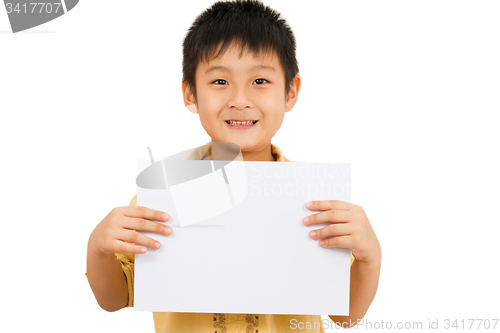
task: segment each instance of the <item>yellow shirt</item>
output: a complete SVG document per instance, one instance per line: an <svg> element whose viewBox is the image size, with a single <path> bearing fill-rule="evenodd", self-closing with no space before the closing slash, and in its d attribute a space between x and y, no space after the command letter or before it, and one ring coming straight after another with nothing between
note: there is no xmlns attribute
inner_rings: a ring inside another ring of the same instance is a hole
<svg viewBox="0 0 500 333"><path fill-rule="evenodd" d="M284 315L262 314L236 314L202 313L164 312L153 312L156 333L233 333L274 333L295 332L299 331L305 333L324 333L323 323L320 315ZM116 257L121 264L127 279L128 286L129 302L127 307L133 307L134 283L134 254L121 253L115 252ZM211 143L207 143L207 145L201 146L194 150L188 158L201 160L206 156ZM277 162L293 162L285 157L277 146L271 144L272 154L274 155ZM136 194L131 200L129 206L136 206L137 198ZM354 258L351 252L351 266Z"/></svg>

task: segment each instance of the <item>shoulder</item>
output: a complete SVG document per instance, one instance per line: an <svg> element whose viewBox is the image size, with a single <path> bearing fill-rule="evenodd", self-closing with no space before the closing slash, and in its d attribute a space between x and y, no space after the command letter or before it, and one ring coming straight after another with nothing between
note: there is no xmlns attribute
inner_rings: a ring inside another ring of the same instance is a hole
<svg viewBox="0 0 500 333"><path fill-rule="evenodd" d="M131 200L129 204L129 206L137 206L137 193Z"/></svg>
<svg viewBox="0 0 500 333"><path fill-rule="evenodd" d="M272 154L276 156L276 161L279 162L296 162L292 160L291 160L284 156L284 155L282 151L279 146L275 145L271 143L271 150Z"/></svg>
<svg viewBox="0 0 500 333"><path fill-rule="evenodd" d="M187 160L203 160L209 158L210 154L209 153L209 143L207 143L205 144L193 149L189 156L188 155Z"/></svg>

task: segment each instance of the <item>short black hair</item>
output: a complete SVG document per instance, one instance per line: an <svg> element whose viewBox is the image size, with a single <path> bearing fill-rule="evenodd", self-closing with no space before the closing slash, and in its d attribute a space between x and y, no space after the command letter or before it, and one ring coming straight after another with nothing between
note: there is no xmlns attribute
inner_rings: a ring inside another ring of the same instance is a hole
<svg viewBox="0 0 500 333"><path fill-rule="evenodd" d="M234 1L218 1L199 15L188 30L183 42L183 80L192 91L196 100L196 93L195 74L197 67L200 62L220 57L232 45L241 46L240 58L246 48L255 56L262 54L266 55L275 52L285 73L285 96L289 93L293 79L299 71L296 55L296 42L293 32L285 20L281 18L279 13L257 0L238 0Z"/></svg>

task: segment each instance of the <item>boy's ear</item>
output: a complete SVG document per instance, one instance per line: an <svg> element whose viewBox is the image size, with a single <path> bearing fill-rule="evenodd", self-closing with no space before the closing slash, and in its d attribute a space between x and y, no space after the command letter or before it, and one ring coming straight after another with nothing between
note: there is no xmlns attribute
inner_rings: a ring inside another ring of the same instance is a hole
<svg viewBox="0 0 500 333"><path fill-rule="evenodd" d="M187 84L183 79L182 84L182 88L184 103L185 105L191 113L197 114L198 112L196 102L194 95L192 91L188 86Z"/></svg>
<svg viewBox="0 0 500 333"><path fill-rule="evenodd" d="M301 78L299 74L296 74L296 75L292 81L288 95L286 98L285 111L286 112L290 111L295 105L297 101L301 85Z"/></svg>

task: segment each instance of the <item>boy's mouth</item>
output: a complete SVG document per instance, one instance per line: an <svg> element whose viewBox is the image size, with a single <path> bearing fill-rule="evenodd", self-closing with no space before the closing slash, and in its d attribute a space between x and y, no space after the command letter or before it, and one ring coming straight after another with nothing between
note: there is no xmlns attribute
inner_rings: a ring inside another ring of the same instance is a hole
<svg viewBox="0 0 500 333"><path fill-rule="evenodd" d="M229 120L224 121L231 126L235 127L239 126L244 127L249 127L254 125L259 121L257 120L243 121Z"/></svg>

